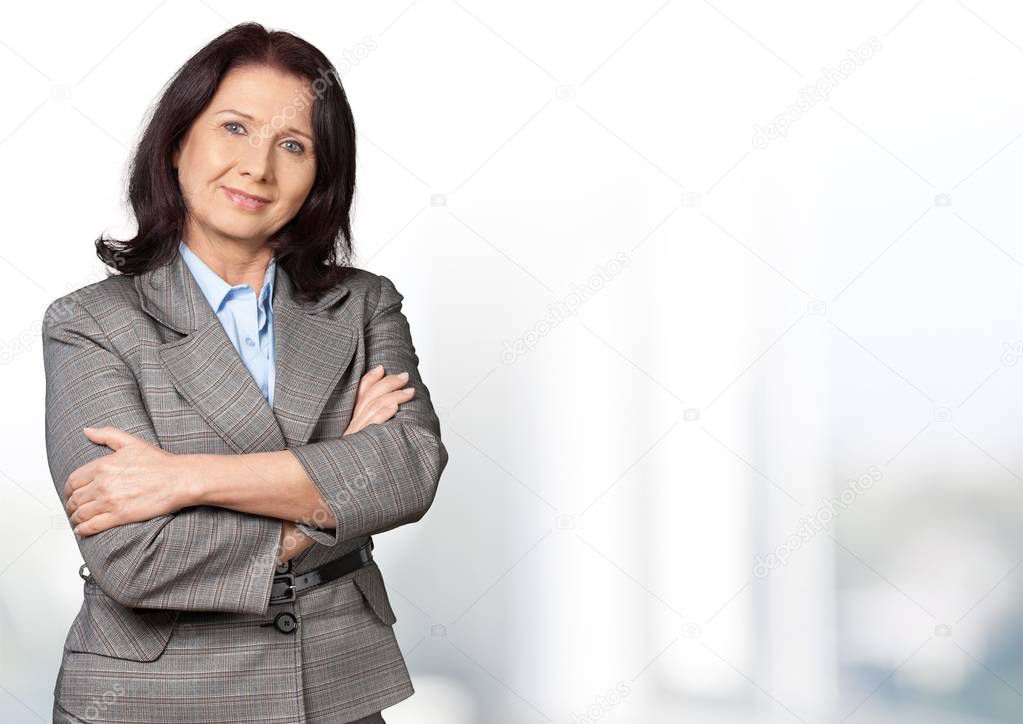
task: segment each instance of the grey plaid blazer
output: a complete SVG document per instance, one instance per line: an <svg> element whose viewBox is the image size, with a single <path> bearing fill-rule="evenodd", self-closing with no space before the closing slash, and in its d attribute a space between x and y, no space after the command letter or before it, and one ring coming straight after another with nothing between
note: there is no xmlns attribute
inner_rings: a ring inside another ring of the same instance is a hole
<svg viewBox="0 0 1023 724"><path fill-rule="evenodd" d="M173 453L233 454L291 449L331 506L338 529L301 526L317 543L291 561L299 574L363 545L371 536L421 519L431 505L448 456L402 308L403 297L388 278L359 269L316 303L299 303L287 273L279 267L273 302L277 353L274 406L270 408L179 254L171 262L140 276L112 276L52 301L44 315L42 339L46 382L46 447L51 477L63 505L65 480L74 469L112 450L87 440L82 427L113 425ZM96 722L344 722L361 719L415 693L392 627L396 620L377 563L300 594L296 602L268 605L283 521L210 506L195 506L145 521L119 526L77 541L90 573L83 585L83 604L69 631L54 689L55 714ZM417 393L390 420L342 438L351 417L360 376L379 363L388 374L407 370ZM288 635L267 624L281 611L292 611L300 624Z"/></svg>

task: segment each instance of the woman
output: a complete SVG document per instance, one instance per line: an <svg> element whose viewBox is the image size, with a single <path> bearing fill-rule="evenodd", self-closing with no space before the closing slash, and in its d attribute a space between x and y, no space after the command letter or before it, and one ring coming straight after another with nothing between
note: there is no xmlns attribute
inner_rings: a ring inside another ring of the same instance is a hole
<svg viewBox="0 0 1023 724"><path fill-rule="evenodd" d="M129 191L139 233L128 241L97 240L98 255L120 273L55 300L45 313L46 443L51 473L83 555L84 603L68 634L55 687L54 722L382 722L380 711L414 693L392 626L395 619L379 568L372 558L372 535L421 519L431 504L448 457L402 309L403 298L389 278L351 267L350 211L355 181L355 135L352 115L336 71L322 53L293 35L245 23L222 34L188 61L170 82L150 119L133 160Z"/></svg>

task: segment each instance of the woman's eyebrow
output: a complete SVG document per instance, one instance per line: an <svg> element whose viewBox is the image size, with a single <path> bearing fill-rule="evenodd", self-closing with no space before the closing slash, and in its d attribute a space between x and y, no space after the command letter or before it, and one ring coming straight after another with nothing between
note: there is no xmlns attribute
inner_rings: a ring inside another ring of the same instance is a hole
<svg viewBox="0 0 1023 724"><path fill-rule="evenodd" d="M218 114L231 113L240 116L249 120L256 120L252 115L233 109L223 109L215 113ZM304 136L306 138L312 143L313 139L309 134L295 128L290 127L285 129L289 133L296 135Z"/></svg>

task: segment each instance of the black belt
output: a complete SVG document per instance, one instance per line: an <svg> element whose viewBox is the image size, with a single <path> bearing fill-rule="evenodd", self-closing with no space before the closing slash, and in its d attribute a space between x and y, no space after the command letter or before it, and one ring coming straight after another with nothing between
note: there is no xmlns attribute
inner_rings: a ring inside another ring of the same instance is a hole
<svg viewBox="0 0 1023 724"><path fill-rule="evenodd" d="M271 590L270 604L290 602L296 600L297 593L344 576L363 567L372 561L373 540L371 538L368 543L338 558L300 575L290 572L291 560L277 567Z"/></svg>

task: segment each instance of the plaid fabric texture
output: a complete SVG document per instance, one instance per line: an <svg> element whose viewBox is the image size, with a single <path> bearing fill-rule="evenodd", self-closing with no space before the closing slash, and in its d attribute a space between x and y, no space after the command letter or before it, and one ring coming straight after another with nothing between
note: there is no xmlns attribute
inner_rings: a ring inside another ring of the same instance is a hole
<svg viewBox="0 0 1023 724"><path fill-rule="evenodd" d="M46 448L52 480L63 505L65 480L74 469L112 451L85 438L82 427L116 426L170 452L227 454L290 449L333 509L338 528L328 530L313 520L301 526L317 543L291 561L299 574L363 545L371 535L419 520L431 505L448 456L402 308L403 297L388 278L356 268L348 280L314 303L299 302L288 274L280 268L274 292L277 370L274 406L270 408L178 253L171 262L137 277L113 276L56 299L45 311L42 336L46 382ZM54 691L54 721L125 722L319 722L380 721L376 713L415 692L392 629L396 619L377 563L301 594L294 603L268 604L282 521L209 506L193 506L176 513L113 528L77 541L91 575L83 584L83 604L68 633ZM361 375L379 363L389 374L408 370L416 395L390 420L345 437ZM292 634L268 625L283 610L293 613L299 624Z"/></svg>

